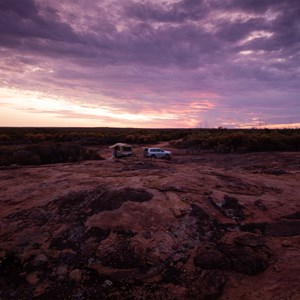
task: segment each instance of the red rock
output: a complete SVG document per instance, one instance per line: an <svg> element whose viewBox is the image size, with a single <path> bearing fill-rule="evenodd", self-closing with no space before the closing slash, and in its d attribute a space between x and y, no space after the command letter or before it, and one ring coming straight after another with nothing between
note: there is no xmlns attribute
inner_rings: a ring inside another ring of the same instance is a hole
<svg viewBox="0 0 300 300"><path fill-rule="evenodd" d="M75 282L80 282L82 279L82 271L80 269L76 269L72 271L69 274L69 278L72 280L77 281Z"/></svg>

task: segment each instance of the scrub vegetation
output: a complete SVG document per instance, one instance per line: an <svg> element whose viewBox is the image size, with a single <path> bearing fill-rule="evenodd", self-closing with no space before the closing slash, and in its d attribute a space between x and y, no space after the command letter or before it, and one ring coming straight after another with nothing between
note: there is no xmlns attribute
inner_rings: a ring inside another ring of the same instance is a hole
<svg viewBox="0 0 300 300"><path fill-rule="evenodd" d="M300 129L282 129L278 130L264 129L238 130L234 129L220 129L212 130L203 130L197 131L185 137L180 141L173 144L185 148L193 148L196 150L211 150L222 153L239 152L254 152L277 151L300 151Z"/></svg>
<svg viewBox="0 0 300 300"><path fill-rule="evenodd" d="M120 141L133 144L154 144L163 141L169 141L173 147L181 148L185 148L195 152L206 151L214 151L220 153L234 153L264 151L300 151L300 129L280 129L275 130L265 129L225 129L221 128L215 129L144 129L122 128L0 128L0 165L9 165L13 164L26 165L34 165L67 162L78 162L84 160L96 160L101 158L95 149L90 147L110 145Z"/></svg>

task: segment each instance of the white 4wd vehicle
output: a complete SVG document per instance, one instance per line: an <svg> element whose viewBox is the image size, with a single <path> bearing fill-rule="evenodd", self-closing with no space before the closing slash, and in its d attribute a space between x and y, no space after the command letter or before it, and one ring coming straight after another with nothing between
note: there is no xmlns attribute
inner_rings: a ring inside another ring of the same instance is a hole
<svg viewBox="0 0 300 300"><path fill-rule="evenodd" d="M171 152L163 149L157 148L144 148L144 157L159 158L171 159Z"/></svg>

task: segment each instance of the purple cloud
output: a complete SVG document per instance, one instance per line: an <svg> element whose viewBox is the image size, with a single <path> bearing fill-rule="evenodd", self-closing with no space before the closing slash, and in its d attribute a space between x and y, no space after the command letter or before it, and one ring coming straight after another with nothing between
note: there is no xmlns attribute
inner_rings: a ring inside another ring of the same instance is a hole
<svg viewBox="0 0 300 300"><path fill-rule="evenodd" d="M0 1L0 46L1 64L0 81L2 86L11 89L36 91L52 97L65 99L71 103L104 107L121 113L150 114L170 113L180 120L182 108L187 107L179 124L203 124L204 120L210 119L211 126L218 126L229 122L242 125L261 111L262 117L273 122L289 122L292 117L296 123L300 121L299 86L300 68L300 2L295 0L282 1L232 0L224 2L191 0L141 1L126 0L115 1L74 1L67 3L61 1L23 0ZM200 109L207 101L211 104L205 109Z"/></svg>

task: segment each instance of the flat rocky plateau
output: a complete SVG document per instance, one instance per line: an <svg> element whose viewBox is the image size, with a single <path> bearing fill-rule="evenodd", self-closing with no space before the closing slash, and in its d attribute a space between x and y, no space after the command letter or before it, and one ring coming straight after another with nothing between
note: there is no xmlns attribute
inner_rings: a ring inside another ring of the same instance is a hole
<svg viewBox="0 0 300 300"><path fill-rule="evenodd" d="M135 157L76 163L23 167L13 166L0 169L0 299L227 299L300 299L300 153L261 153L239 154L189 153L185 150L174 150L172 161L142 158L141 150L137 149Z"/></svg>

